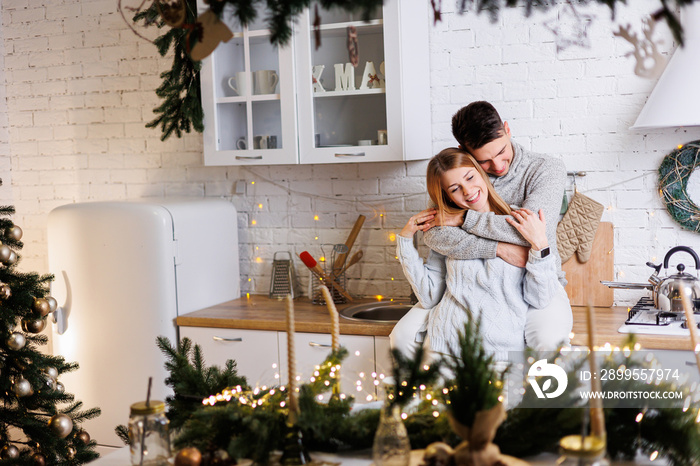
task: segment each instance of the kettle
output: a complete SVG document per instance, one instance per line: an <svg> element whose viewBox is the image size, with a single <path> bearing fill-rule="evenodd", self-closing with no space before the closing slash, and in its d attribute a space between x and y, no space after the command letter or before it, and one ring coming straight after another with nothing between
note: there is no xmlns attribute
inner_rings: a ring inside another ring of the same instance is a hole
<svg viewBox="0 0 700 466"><path fill-rule="evenodd" d="M674 254L678 252L687 252L692 256L695 262L696 275L695 276L685 272L685 265L679 263L676 268L678 273L664 277L660 277L659 273L662 266L647 262L647 265L655 269L655 272L650 276L648 281L652 284L653 290L654 306L659 310L670 312L683 314L682 293L686 293L695 310L700 307L700 281L697 276L698 270L700 270L700 259L694 250L689 247L683 246L678 246L669 250L664 258L663 265L664 270L667 270L670 258Z"/></svg>

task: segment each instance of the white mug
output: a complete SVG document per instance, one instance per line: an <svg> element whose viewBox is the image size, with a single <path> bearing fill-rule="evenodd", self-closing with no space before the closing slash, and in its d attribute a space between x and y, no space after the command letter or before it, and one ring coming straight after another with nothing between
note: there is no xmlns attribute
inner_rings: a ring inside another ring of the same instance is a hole
<svg viewBox="0 0 700 466"><path fill-rule="evenodd" d="M358 140L358 145L361 146L365 146L372 145L372 140Z"/></svg>
<svg viewBox="0 0 700 466"><path fill-rule="evenodd" d="M236 142L236 146L238 150L247 150L247 145L246 138L244 137L240 137Z"/></svg>
<svg viewBox="0 0 700 466"><path fill-rule="evenodd" d="M235 76L229 77L228 82L228 86L239 96L244 96L248 94L249 79L250 73L248 72L236 72Z"/></svg>
<svg viewBox="0 0 700 466"><path fill-rule="evenodd" d="M254 72L254 94L274 94L279 80L278 74L273 70L259 70Z"/></svg>

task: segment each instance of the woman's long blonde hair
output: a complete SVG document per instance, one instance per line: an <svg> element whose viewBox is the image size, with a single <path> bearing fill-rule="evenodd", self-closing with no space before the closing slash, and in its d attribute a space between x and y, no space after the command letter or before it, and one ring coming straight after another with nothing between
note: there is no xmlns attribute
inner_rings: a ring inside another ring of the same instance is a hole
<svg viewBox="0 0 700 466"><path fill-rule="evenodd" d="M439 212L445 212L451 215L463 214L469 209L464 209L455 205L448 195L442 188L442 175L449 170L461 167L470 167L474 168L484 180L486 184L488 192L488 201L490 210L498 215L507 215L511 213L510 207L495 191L488 176L474 158L468 153L458 148L448 148L443 150L432 158L428 164L426 178L428 193L433 203L437 208Z"/></svg>

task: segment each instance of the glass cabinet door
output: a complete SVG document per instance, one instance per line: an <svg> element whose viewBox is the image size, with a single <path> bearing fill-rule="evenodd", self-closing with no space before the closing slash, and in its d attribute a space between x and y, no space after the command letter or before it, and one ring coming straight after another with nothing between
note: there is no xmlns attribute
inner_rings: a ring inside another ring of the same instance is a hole
<svg viewBox="0 0 700 466"><path fill-rule="evenodd" d="M244 27L233 18L229 10L225 10L223 20L234 35L229 41L220 43L211 55L203 61L202 76L202 102L205 114L204 147L205 165L268 164L297 164L297 149L294 98L293 55L290 47L280 48L271 44L269 31L264 23L265 12L260 10L256 21Z"/></svg>
<svg viewBox="0 0 700 466"><path fill-rule="evenodd" d="M398 36L391 33L398 20L396 12L398 0L389 0L367 18L362 18L360 13L352 13L337 9L324 11L319 4L320 27L315 31L315 2L301 19L295 47L297 58L300 159L302 163L328 163L389 160L402 160L400 118L400 85ZM357 66L352 66L349 50L354 44L358 53ZM316 35L320 36L320 47L316 47Z"/></svg>

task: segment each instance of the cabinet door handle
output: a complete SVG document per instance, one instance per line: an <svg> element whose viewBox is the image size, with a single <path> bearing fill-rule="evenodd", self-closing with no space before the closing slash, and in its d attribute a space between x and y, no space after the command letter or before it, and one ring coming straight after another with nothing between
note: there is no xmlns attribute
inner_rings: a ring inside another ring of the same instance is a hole
<svg viewBox="0 0 700 466"><path fill-rule="evenodd" d="M238 160L260 160L264 157L261 155L257 155L259 156L236 156L234 157Z"/></svg>
<svg viewBox="0 0 700 466"><path fill-rule="evenodd" d="M309 342L309 346L315 347L326 348L332 348L332 345L330 344L325 344L314 342Z"/></svg>
<svg viewBox="0 0 700 466"><path fill-rule="evenodd" d="M218 341L237 342L241 342L243 341L242 337L232 338L225 338L217 336L214 336L212 337L214 341Z"/></svg>
<svg viewBox="0 0 700 466"><path fill-rule="evenodd" d="M335 157L364 157L365 155L364 151L359 153L337 153L336 152Z"/></svg>

